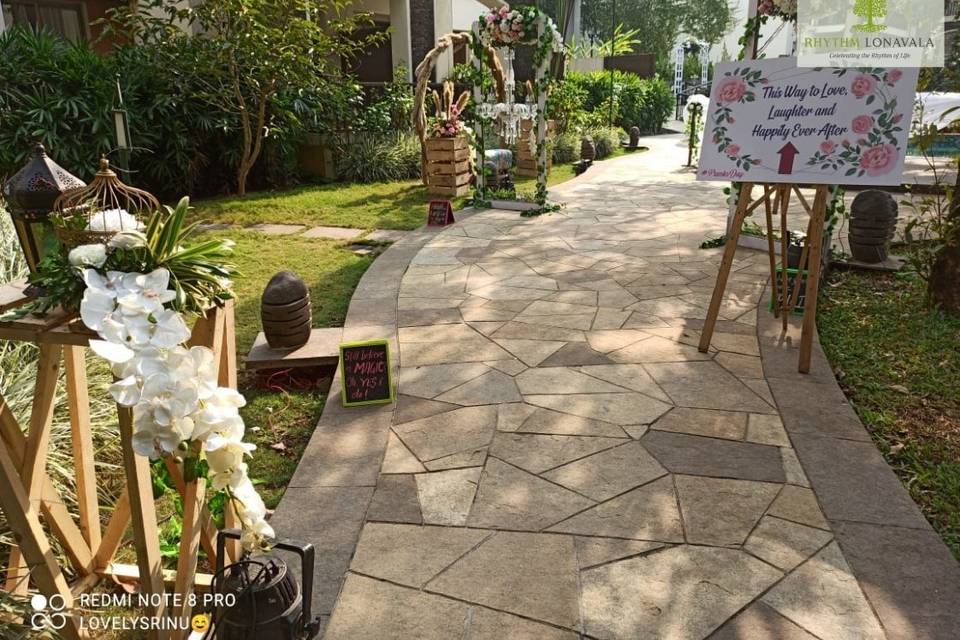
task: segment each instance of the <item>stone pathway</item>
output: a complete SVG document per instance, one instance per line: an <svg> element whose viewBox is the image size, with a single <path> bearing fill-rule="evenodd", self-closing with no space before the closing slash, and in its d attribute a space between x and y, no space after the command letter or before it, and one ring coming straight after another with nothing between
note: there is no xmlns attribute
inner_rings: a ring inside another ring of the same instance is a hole
<svg viewBox="0 0 960 640"><path fill-rule="evenodd" d="M699 243L724 231L722 185L697 183L681 167L685 151L674 135L644 140L652 151L618 160L555 191L563 211L530 220L502 211L485 211L437 234L415 251L398 286L380 281L381 290L359 292L350 313L370 316L350 333L373 337L396 329L399 395L395 406L351 412L331 404L274 521L295 537L315 534L321 557L321 608L340 594L323 636L329 640L389 639L445 640L702 639L873 640L887 637L839 546L791 443L764 372L756 324L769 264L765 254L739 251L710 353L701 355L696 347L722 250L700 250ZM395 316L376 312L376 301L396 299ZM301 510L323 508L319 525Z"/></svg>

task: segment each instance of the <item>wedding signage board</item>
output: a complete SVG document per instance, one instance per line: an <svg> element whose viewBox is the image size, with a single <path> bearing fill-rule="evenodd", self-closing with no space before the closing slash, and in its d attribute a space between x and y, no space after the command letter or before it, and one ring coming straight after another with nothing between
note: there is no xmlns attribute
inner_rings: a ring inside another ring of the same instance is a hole
<svg viewBox="0 0 960 640"><path fill-rule="evenodd" d="M747 181L755 183L900 185L919 69L913 68L797 68L795 57L719 63L716 68L696 178L711 181Z"/></svg>
<svg viewBox="0 0 960 640"><path fill-rule="evenodd" d="M342 393L342 403L344 407L391 403L394 399L394 387L392 377L388 340L372 340L370 341L345 343L340 345L340 366Z"/></svg>
<svg viewBox="0 0 960 640"><path fill-rule="evenodd" d="M428 209L427 226L445 226L455 223L451 201L446 200L433 200L429 202Z"/></svg>

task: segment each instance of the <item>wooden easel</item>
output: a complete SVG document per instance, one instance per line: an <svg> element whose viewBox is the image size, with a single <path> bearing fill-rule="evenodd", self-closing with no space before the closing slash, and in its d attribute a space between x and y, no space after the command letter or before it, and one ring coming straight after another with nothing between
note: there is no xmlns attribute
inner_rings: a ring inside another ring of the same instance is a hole
<svg viewBox="0 0 960 640"><path fill-rule="evenodd" d="M806 269L806 292L798 369L802 373L809 373L813 335L816 325L817 299L821 268L822 244L829 186L818 184L812 206L807 200L797 184L762 184L764 193L758 200L751 200L755 183L743 183L739 192L735 214L728 232L723 256L699 344L699 350L704 353L708 351L725 292L727 281L731 270L743 224L747 216L761 205L765 208L771 283L774 313L781 317L783 332L787 330L789 315L797 304L802 274ZM788 244L787 213L792 193L809 216L806 239L801 255L798 271L791 295L785 295L788 290ZM777 283L775 241L773 233L773 211L777 209L780 217L781 249L781 281Z"/></svg>
<svg viewBox="0 0 960 640"><path fill-rule="evenodd" d="M39 346L38 372L28 431L24 433L0 394L0 505L19 545L12 549L5 589L25 595L31 582L46 596L61 595L69 613L76 596L92 589L102 577L139 583L141 595L165 594L167 581L186 604L193 589L208 586L210 576L196 573L198 550L202 546L213 564L215 560L217 530L205 505L206 482L202 479L186 481L181 464L169 457L165 463L184 502L183 526L176 572L163 571L149 460L132 451L132 409L117 407L126 484L106 528L101 529L96 483L84 349L94 335L73 316L54 311L43 318L28 317L0 324L0 339L34 342ZM56 387L61 359L65 368L76 478L79 523L74 521L46 471L47 453L56 400ZM207 346L215 352L220 386L236 387L236 364L233 305L230 301L222 308L212 308L195 324L189 344ZM59 541L80 578L69 586L51 549L50 541L40 518ZM112 562L131 521L137 557L136 567ZM146 616L191 619L190 604L168 608L161 597L159 603L142 611ZM0 311L26 303L27 299L17 294L17 285L0 286ZM62 633L73 640L86 637L75 618L70 617ZM152 640L168 640L179 633L157 629L148 636ZM227 508L226 526L236 527L236 514ZM227 552L235 558L238 550L234 544Z"/></svg>

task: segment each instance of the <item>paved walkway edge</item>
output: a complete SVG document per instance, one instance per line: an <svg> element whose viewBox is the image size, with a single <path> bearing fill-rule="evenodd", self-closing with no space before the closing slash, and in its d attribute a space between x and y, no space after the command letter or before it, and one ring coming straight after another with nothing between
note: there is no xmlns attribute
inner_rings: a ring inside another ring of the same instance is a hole
<svg viewBox="0 0 960 640"><path fill-rule="evenodd" d="M960 632L960 566L917 507L891 468L887 465L837 383L817 338L809 376L796 372L801 319L793 318L785 339L781 334L781 321L767 311L770 294L769 286L758 310L757 326L764 372L794 448L836 536L842 550L890 640L955 640Z"/></svg>
<svg viewBox="0 0 960 640"><path fill-rule="evenodd" d="M395 405L343 409L340 402L341 381L339 367L334 375L323 412L292 479L270 521L280 535L297 541L313 543L316 553L314 578L313 615L320 615L324 627L335 604L363 525L385 451ZM421 227L388 247L365 272L352 296L344 326L343 340L390 339L395 375L398 350L397 340L399 287L403 276L413 258L442 228ZM482 211L471 207L454 213L460 223ZM300 565L291 557L288 561L298 573Z"/></svg>

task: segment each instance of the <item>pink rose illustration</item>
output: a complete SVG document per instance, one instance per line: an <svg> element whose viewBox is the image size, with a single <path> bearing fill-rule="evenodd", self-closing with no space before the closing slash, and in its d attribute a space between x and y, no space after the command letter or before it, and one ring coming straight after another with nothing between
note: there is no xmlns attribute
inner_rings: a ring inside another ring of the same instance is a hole
<svg viewBox="0 0 960 640"><path fill-rule="evenodd" d="M820 149L822 153L828 155L833 153L836 149L836 143L831 140L824 140L820 145Z"/></svg>
<svg viewBox="0 0 960 640"><path fill-rule="evenodd" d="M890 84L894 84L901 79L902 75L902 71L899 69L891 69L886 75L886 79Z"/></svg>
<svg viewBox="0 0 960 640"><path fill-rule="evenodd" d="M890 121L894 124L899 123L903 118L903 114L897 114Z"/></svg>
<svg viewBox="0 0 960 640"><path fill-rule="evenodd" d="M868 134L874 125L874 118L869 115L859 115L852 120L852 129L854 133L861 134Z"/></svg>
<svg viewBox="0 0 960 640"><path fill-rule="evenodd" d="M726 149L727 156L734 157L738 155L740 151L740 147L735 144L730 144Z"/></svg>
<svg viewBox="0 0 960 640"><path fill-rule="evenodd" d="M746 84L741 78L734 76L727 76L721 81L717 87L715 96L718 102L723 103L737 103L744 96L747 90Z"/></svg>
<svg viewBox="0 0 960 640"><path fill-rule="evenodd" d="M898 155L896 147L888 144L884 144L871 147L864 151L860 158L859 163L860 167L866 171L867 175L872 176L879 176L890 172L894 167L896 163Z"/></svg>
<svg viewBox="0 0 960 640"><path fill-rule="evenodd" d="M855 78L851 84L851 90L857 98L861 98L873 92L876 86L876 82L872 77L865 74L860 74Z"/></svg>

